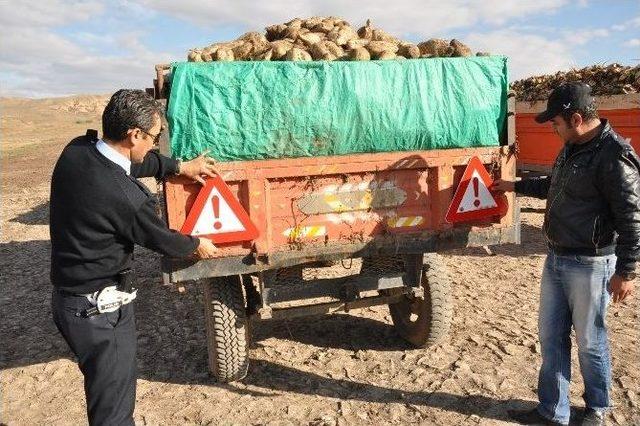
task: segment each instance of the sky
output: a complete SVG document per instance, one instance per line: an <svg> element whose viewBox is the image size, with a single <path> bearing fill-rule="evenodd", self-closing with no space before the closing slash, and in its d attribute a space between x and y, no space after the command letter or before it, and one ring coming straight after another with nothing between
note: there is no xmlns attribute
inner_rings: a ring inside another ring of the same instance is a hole
<svg viewBox="0 0 640 426"><path fill-rule="evenodd" d="M370 0L357 2L344 0L199 1L195 0L0 0L0 96L37 98L81 94L110 93L120 88L143 88L152 86L155 64L185 60L189 49L235 38L248 31L261 31L268 25L285 22L295 17L340 16L359 28L368 18L376 26L406 40L418 42L432 38L458 38L474 50L509 56L510 80L595 64L619 63L634 66L640 64L640 0L394 0Z"/></svg>

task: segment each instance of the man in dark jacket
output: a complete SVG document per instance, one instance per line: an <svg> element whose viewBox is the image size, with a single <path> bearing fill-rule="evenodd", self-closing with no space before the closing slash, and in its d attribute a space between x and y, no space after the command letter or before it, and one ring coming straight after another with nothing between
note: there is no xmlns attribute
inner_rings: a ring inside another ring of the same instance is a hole
<svg viewBox="0 0 640 426"><path fill-rule="evenodd" d="M150 150L158 142L161 132L161 105L141 90L120 90L113 95L102 115L103 138L98 140L96 132L74 139L63 151L56 164L52 177L50 202L51 280L53 285L52 306L54 322L76 356L84 378L88 418L91 425L133 425L136 382L136 344L135 321L132 301L136 294L132 287L132 257L134 245L138 244L168 256L204 258L212 257L217 250L210 240L190 237L168 229L156 213L155 199L137 178L154 176L158 179L180 174L202 182L202 175L214 176L213 160L201 156L184 164Z"/></svg>
<svg viewBox="0 0 640 426"><path fill-rule="evenodd" d="M538 123L551 122L555 131L565 144L555 162L551 176L512 182L499 180L493 185L493 190L510 191L547 200L543 229L549 250L542 275L539 318L539 334L542 356L538 387L539 405L533 411L510 411L511 417L523 424L568 424L570 416L569 390L571 367L571 327L575 328L580 366L585 386L584 398L586 409L582 424L597 425L604 424L604 414L610 406L610 358L605 317L610 296L614 302L622 302L633 292L637 261L640 256L640 160L631 146L612 129L607 120L598 118L590 86L580 83L566 83L555 89L548 100L547 109L535 118Z"/></svg>

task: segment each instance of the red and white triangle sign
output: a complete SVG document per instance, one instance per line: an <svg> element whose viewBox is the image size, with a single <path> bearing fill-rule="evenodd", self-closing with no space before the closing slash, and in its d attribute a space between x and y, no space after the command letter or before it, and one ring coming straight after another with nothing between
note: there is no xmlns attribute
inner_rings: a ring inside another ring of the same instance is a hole
<svg viewBox="0 0 640 426"><path fill-rule="evenodd" d="M473 157L468 164L456 191L451 204L445 217L448 222L452 223L483 219L493 216L504 216L507 212L508 206L504 197L492 193L489 189L493 182L492 178L478 157Z"/></svg>
<svg viewBox="0 0 640 426"><path fill-rule="evenodd" d="M252 240L258 237L259 231L251 220L243 207L220 176L208 179L200 191L183 224L181 233L199 237L207 237L217 244Z"/></svg>

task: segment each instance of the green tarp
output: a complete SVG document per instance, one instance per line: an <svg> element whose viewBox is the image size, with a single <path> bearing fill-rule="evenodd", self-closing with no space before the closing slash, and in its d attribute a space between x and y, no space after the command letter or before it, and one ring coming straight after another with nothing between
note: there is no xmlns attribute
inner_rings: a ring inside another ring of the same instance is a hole
<svg viewBox="0 0 640 426"><path fill-rule="evenodd" d="M404 151L489 146L496 146L506 118L506 98L508 83L506 57L487 57L417 59L392 61L246 62L173 63L171 73L171 87L167 113L171 134L171 153L176 158L190 159L207 149L218 161L227 161L335 155L392 151Z"/></svg>

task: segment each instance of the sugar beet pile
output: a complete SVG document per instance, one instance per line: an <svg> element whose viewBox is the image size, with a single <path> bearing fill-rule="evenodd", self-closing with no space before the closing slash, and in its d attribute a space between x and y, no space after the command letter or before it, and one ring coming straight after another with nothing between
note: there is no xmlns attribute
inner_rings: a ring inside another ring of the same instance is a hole
<svg viewBox="0 0 640 426"><path fill-rule="evenodd" d="M565 82L579 81L589 84L592 88L592 93L597 96L605 96L632 93L640 93L640 66L631 67L615 63L608 65L595 65L579 69L575 69L565 72L558 72L552 75L546 75L534 76L511 83L511 88L516 91L517 100L528 101L546 100L554 88Z"/></svg>
<svg viewBox="0 0 640 426"><path fill-rule="evenodd" d="M471 49L458 40L431 39L417 44L404 41L372 25L370 21L357 30L347 21L334 17L313 17L306 19L294 19L286 23L268 26L265 33L249 32L233 41L212 44L203 48L192 49L188 54L188 60L197 62L224 61L254 61L287 60L294 61L307 60L370 60L409 59L431 57L463 57L472 55ZM478 53L479 57L488 53Z"/></svg>
<svg viewBox="0 0 640 426"><path fill-rule="evenodd" d="M416 44L402 40L375 26L368 19L365 25L356 30L348 21L337 17L312 17L305 19L296 18L285 23L268 26L264 33L249 32L232 41L214 43L205 47L192 49L188 53L188 60L196 62L225 61L253 61L370 60L409 59L440 57L467 57L473 55L471 49L463 43L455 39L450 40L433 38ZM640 66L631 67L614 63L609 65L594 65L580 69L558 72L552 75L541 75L519 80L511 84L511 88L516 91L517 99L524 101L546 100L553 89L564 82L582 81L592 85L594 95L598 96L631 93L640 93ZM488 55L484 52L477 52L478 57Z"/></svg>

